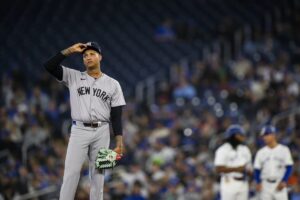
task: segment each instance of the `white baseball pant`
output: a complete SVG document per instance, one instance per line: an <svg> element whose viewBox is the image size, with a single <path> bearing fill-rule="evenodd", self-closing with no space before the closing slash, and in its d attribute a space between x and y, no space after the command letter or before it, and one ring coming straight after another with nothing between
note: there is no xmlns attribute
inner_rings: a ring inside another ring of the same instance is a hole
<svg viewBox="0 0 300 200"><path fill-rule="evenodd" d="M248 182L245 180L235 180L234 178L226 176L226 178L224 175L221 179L220 192L221 196L221 200L248 200L249 186Z"/></svg>
<svg viewBox="0 0 300 200"><path fill-rule="evenodd" d="M288 200L288 195L287 188L283 188L283 189L279 191L275 190L279 183L279 181L274 182L272 183L265 180L263 180L262 183L262 190L260 194L260 200Z"/></svg>

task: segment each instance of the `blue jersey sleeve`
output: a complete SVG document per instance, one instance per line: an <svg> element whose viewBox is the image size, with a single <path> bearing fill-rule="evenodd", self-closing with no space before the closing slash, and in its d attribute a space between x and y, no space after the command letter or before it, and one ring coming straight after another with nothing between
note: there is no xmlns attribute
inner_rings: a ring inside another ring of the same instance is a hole
<svg viewBox="0 0 300 200"><path fill-rule="evenodd" d="M256 183L261 183L261 170L259 169L255 169L254 172L254 176Z"/></svg>
<svg viewBox="0 0 300 200"><path fill-rule="evenodd" d="M288 165L287 167L286 165L286 170L284 176L282 180L283 182L287 182L289 177L290 177L290 176L292 172L292 165Z"/></svg>

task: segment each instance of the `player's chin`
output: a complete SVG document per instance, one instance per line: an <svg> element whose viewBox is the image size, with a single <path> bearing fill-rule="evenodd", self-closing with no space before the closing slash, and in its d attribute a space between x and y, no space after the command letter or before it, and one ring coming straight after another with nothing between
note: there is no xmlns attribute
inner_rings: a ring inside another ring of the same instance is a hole
<svg viewBox="0 0 300 200"><path fill-rule="evenodd" d="M96 69L99 67L97 65L91 64L86 64L86 68L90 70Z"/></svg>

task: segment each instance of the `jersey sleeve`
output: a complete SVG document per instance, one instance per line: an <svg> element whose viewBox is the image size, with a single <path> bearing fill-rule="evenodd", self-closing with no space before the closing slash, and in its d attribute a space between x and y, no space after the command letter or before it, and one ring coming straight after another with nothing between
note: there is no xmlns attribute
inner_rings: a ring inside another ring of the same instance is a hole
<svg viewBox="0 0 300 200"><path fill-rule="evenodd" d="M78 70L71 69L67 67L63 66L62 65L63 71L63 78L61 82L67 86L68 88L72 83L73 82L74 82L76 77L77 71Z"/></svg>
<svg viewBox="0 0 300 200"><path fill-rule="evenodd" d="M285 158L284 156L285 160L285 164L286 166L289 165L293 165L293 160L291 154L291 153L288 147L286 147L285 150Z"/></svg>
<svg viewBox="0 0 300 200"><path fill-rule="evenodd" d="M254 161L254 168L257 169L261 169L262 167L261 158L261 154L259 150L256 154Z"/></svg>
<svg viewBox="0 0 300 200"><path fill-rule="evenodd" d="M217 166L222 166L226 165L226 162L224 154L222 151L223 150L219 148L219 149L216 150L215 154L214 165Z"/></svg>
<svg viewBox="0 0 300 200"><path fill-rule="evenodd" d="M119 83L117 81L116 83L116 87L114 92L112 96L111 105L111 107L121 106L126 104L125 101L121 87Z"/></svg>

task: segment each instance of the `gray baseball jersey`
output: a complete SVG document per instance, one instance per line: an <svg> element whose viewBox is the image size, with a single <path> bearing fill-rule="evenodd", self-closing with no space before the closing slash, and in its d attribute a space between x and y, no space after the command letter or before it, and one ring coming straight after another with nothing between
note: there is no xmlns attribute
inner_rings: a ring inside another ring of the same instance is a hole
<svg viewBox="0 0 300 200"><path fill-rule="evenodd" d="M96 79L90 76L85 72L83 72L65 67L63 67L63 78L62 82L68 87L70 92L71 114L73 120L85 122L105 121L109 121L111 108L112 107L120 106L125 105L125 102L122 90L120 86L119 82L114 79L103 73L103 74L100 78Z"/></svg>
<svg viewBox="0 0 300 200"><path fill-rule="evenodd" d="M69 89L70 94L71 112L72 119L77 122L72 127L65 162L65 168L62 187L60 193L60 200L73 200L75 196L77 186L79 181L81 168L88 155L89 162L89 168L91 184L90 195L90 200L102 200L103 198L104 174L95 169L95 159L100 148L108 148L110 140L109 125L111 107L113 107L125 105L124 97L119 82L105 74L96 79L88 75L87 73L65 67L63 67L63 77L62 81ZM99 122L103 122L98 128L84 127L84 123Z"/></svg>

